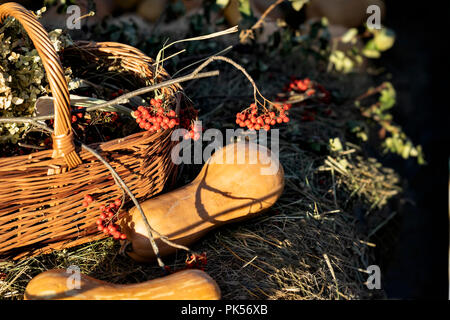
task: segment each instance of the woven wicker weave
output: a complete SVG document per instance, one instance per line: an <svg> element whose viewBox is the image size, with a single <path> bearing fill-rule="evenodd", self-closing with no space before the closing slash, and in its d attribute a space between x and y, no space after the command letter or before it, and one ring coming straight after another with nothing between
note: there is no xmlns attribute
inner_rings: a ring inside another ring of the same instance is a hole
<svg viewBox="0 0 450 320"><path fill-rule="evenodd" d="M0 6L0 23L6 16L12 16L21 23L33 42L42 60L54 100L55 116L53 143L53 150L38 151L28 155L0 158L0 258L17 258L38 254L69 247L105 237L102 233L97 231L95 221L98 216L100 204L116 198L122 195L107 168L90 153L75 147L71 129L69 95L67 85L58 55L54 50L46 32L32 13L15 3L7 3ZM176 167L171 160L170 155L173 143L170 138L173 128L155 133L141 132L122 138L102 143L91 144L112 166L126 183L138 200L147 198L161 191L166 183L174 177ZM76 52L79 59L87 64L98 63L105 59L119 65L139 78L153 83L169 79L169 75L162 70L154 80L153 60L135 48L117 43L104 43L78 42L74 47L65 49L62 55ZM186 101L179 85L174 85L163 89L164 93L178 102L177 109L184 108ZM85 194L92 194L96 200L87 210L80 205ZM72 65L72 69L80 68L80 65Z"/></svg>

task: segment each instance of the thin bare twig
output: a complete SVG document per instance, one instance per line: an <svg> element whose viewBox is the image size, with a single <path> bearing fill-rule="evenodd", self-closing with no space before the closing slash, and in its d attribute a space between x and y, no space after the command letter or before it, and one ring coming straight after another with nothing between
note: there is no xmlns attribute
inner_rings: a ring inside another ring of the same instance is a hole
<svg viewBox="0 0 450 320"><path fill-rule="evenodd" d="M174 76L175 76L179 73L193 66L201 63L209 58L209 55L208 57L201 59L190 64L176 71L173 75ZM210 56L222 56L232 49L234 47L232 46L231 45L226 48Z"/></svg>
<svg viewBox="0 0 450 320"><path fill-rule="evenodd" d="M153 237L152 229L139 203L127 186L114 169L100 154L93 149L84 144L81 144L82 148L91 153L106 166L113 176L115 180L116 184L117 184L123 189L124 189L138 209L141 215L149 235L149 240L157 260L160 267L164 268L164 264L161 258L159 253L159 249Z"/></svg>
<svg viewBox="0 0 450 320"><path fill-rule="evenodd" d="M253 39L253 34L254 30L259 29L262 25L264 21L264 20L271 11L280 4L286 0L278 0L268 7L259 19L250 29L242 30L240 34L240 41L241 43L245 43L249 37Z"/></svg>
<svg viewBox="0 0 450 320"><path fill-rule="evenodd" d="M360 101L370 96L380 92L385 88L386 88L386 83L382 83L382 84L374 88L372 88L368 89L365 93L356 98L355 101Z"/></svg>
<svg viewBox="0 0 450 320"><path fill-rule="evenodd" d="M209 39L233 33L238 31L238 26L234 26L225 30L216 32L209 34L201 36L190 38L178 40L171 43L167 45L164 45L159 51L156 58L156 66L155 79L159 72L160 68L163 68L160 65L161 60L161 56L164 52L167 49L171 46L178 43L193 41L197 41Z"/></svg>
<svg viewBox="0 0 450 320"><path fill-rule="evenodd" d="M243 73L249 81L253 87L253 91L255 103L261 105L264 109L267 103L272 105L276 105L273 102L265 98L261 93L256 85L255 81L253 79L243 67L231 59L223 56L211 56L191 73L194 75L199 72L212 62L218 60L226 62L230 64ZM263 104L258 100L257 96L258 96L263 100Z"/></svg>

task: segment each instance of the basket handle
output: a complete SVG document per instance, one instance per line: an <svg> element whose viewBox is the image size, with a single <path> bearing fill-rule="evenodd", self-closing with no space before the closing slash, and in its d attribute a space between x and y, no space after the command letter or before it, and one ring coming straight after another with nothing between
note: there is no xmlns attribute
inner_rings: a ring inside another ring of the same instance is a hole
<svg viewBox="0 0 450 320"><path fill-rule="evenodd" d="M10 16L18 20L24 28L34 45L41 59L46 72L47 78L54 100L54 133L52 134L53 144L53 152L52 157L55 158L63 157L69 168L75 167L82 162L75 150L75 146L73 140L73 134L71 124L70 101L68 88L61 63L57 54L43 26L38 22L33 13L19 4L12 2L0 5L0 23L6 18Z"/></svg>

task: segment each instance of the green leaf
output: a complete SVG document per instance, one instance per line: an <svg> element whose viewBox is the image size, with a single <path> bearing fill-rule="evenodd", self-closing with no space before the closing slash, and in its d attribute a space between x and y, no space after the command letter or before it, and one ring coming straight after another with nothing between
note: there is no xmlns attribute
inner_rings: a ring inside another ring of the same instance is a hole
<svg viewBox="0 0 450 320"><path fill-rule="evenodd" d="M368 141L368 137L367 134L363 131L359 132L355 135L363 141L365 142Z"/></svg>
<svg viewBox="0 0 450 320"><path fill-rule="evenodd" d="M346 57L345 57L343 61L343 72L346 73L347 73L352 71L354 67L354 63L350 58Z"/></svg>
<svg viewBox="0 0 450 320"><path fill-rule="evenodd" d="M385 148L392 152L393 146L392 147L393 142L392 144L392 139L393 138L389 137L385 139L384 143L383 143Z"/></svg>
<svg viewBox="0 0 450 320"><path fill-rule="evenodd" d="M375 44L374 40L372 39L368 41L368 42L362 51L362 54L368 58L379 58L381 55Z"/></svg>
<svg viewBox="0 0 450 320"><path fill-rule="evenodd" d="M393 139L393 144L395 152L398 153L402 150L403 146L403 142L400 138L396 137L394 138Z"/></svg>
<svg viewBox="0 0 450 320"><path fill-rule="evenodd" d="M354 60L355 58L355 60L358 65L362 65L363 61L363 59L361 55L355 55Z"/></svg>
<svg viewBox="0 0 450 320"><path fill-rule="evenodd" d="M379 51L385 51L391 48L393 45L395 41L395 34L392 30L385 28L376 33L373 40L376 47Z"/></svg>
<svg viewBox="0 0 450 320"><path fill-rule="evenodd" d="M290 0L291 4L293 9L297 11L300 11L303 7L309 0Z"/></svg>
<svg viewBox="0 0 450 320"><path fill-rule="evenodd" d="M394 88L391 83L387 82L385 84L386 88L384 88L381 92L379 100L380 104L380 111L384 111L391 108L395 105L396 101L396 92Z"/></svg>
<svg viewBox="0 0 450 320"><path fill-rule="evenodd" d="M332 152L341 152L343 149L342 143L338 137L334 138L330 138L329 141L329 147Z"/></svg>
<svg viewBox="0 0 450 320"><path fill-rule="evenodd" d="M421 145L418 145L416 148L416 149L418 153L417 160L419 165L424 165L428 163L425 160Z"/></svg>
<svg viewBox="0 0 450 320"><path fill-rule="evenodd" d="M359 31L355 28L351 28L342 36L341 41L344 43L348 43L357 36L358 32Z"/></svg>
<svg viewBox="0 0 450 320"><path fill-rule="evenodd" d="M216 0L216 3L219 7L224 8L229 4L230 0Z"/></svg>
<svg viewBox="0 0 450 320"><path fill-rule="evenodd" d="M251 6L250 4L250 0L239 0L239 11L240 11L242 15L247 16L252 16Z"/></svg>
<svg viewBox="0 0 450 320"><path fill-rule="evenodd" d="M410 152L412 148L412 144L409 142L407 143L405 144L407 145L404 145L401 151L401 155L403 159L407 159L410 155Z"/></svg>
<svg viewBox="0 0 450 320"><path fill-rule="evenodd" d="M340 72L347 73L352 71L354 67L354 62L347 56L346 56L344 52L339 50L334 50L330 56L329 58L330 62L335 66L336 71Z"/></svg>

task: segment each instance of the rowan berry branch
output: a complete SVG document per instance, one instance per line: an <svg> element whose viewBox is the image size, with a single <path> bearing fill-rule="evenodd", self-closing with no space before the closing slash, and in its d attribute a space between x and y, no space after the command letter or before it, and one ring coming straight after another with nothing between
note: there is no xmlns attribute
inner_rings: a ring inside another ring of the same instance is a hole
<svg viewBox="0 0 450 320"><path fill-rule="evenodd" d="M223 56L212 56L209 58L194 70L192 73L194 75L198 74L202 70L208 65L214 61L218 60L226 62L230 64L236 68L236 69L240 70L249 81L253 87L253 92L255 103L261 105L265 109L266 103L271 105L275 105L275 103L267 99L262 95L253 79L243 67L231 59ZM257 95L263 100L263 104L258 100Z"/></svg>
<svg viewBox="0 0 450 320"><path fill-rule="evenodd" d="M187 81L192 80L215 76L220 75L218 70L208 72L200 73L203 69L213 61L220 60L230 64L242 72L253 86L253 94L255 103L260 105L265 109L266 103L273 105L276 104L267 99L262 95L257 87L255 82L253 79L242 66L227 57L221 56L213 56L209 58L188 75L169 80L153 85L139 89L133 91L122 95L105 103L90 107L86 107L86 111L88 112L112 106L121 103L133 97L159 89L166 86ZM0 122L19 123L29 123L37 126L37 121L41 121L53 119L55 115L47 115L49 116L27 117L0 118ZM257 96L262 99L262 102L258 100ZM78 110L74 110L73 113L79 112Z"/></svg>

